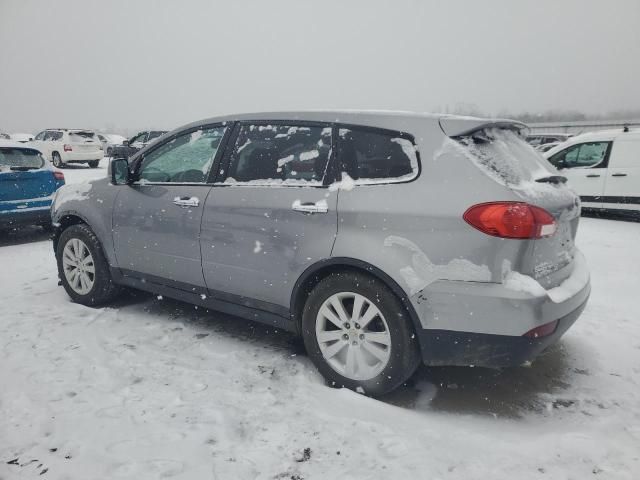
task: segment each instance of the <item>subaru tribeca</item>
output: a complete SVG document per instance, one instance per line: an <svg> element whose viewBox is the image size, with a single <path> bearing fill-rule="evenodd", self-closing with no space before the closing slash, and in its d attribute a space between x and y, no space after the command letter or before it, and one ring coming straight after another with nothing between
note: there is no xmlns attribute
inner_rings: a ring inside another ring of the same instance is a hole
<svg viewBox="0 0 640 480"><path fill-rule="evenodd" d="M518 122L404 113L346 112L288 112L218 117L181 127L129 158L111 161L109 178L62 187L53 204L54 246L61 283L73 301L89 306L107 303L122 286L142 289L300 333L310 357L329 383L378 396L393 389L409 378L421 361L429 365L511 366L528 362L569 329L584 308L590 292L589 274L582 254L573 246L580 213L579 199L556 170L523 140L525 126Z"/></svg>

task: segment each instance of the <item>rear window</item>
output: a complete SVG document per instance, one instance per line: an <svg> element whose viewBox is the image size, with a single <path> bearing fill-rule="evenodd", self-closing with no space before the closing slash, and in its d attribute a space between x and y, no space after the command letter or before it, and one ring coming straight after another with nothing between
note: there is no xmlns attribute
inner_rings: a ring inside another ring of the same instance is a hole
<svg viewBox="0 0 640 480"><path fill-rule="evenodd" d="M340 170L348 174L353 180L368 181L375 183L396 180L404 181L413 179L417 176L419 167L415 145L409 136L394 132L369 129L347 128L340 128L338 150Z"/></svg>
<svg viewBox="0 0 640 480"><path fill-rule="evenodd" d="M39 151L35 150L3 147L0 150L0 170L38 169L43 167L45 162Z"/></svg>
<svg viewBox="0 0 640 480"><path fill-rule="evenodd" d="M69 142L75 142L82 143L88 140L98 140L94 132L86 131L76 131L74 132L69 132Z"/></svg>
<svg viewBox="0 0 640 480"><path fill-rule="evenodd" d="M557 174L552 165L538 152L533 149L516 131L504 129L493 128L479 131L467 136L454 138L465 148L465 152L470 159L492 177L507 186L517 186L544 177Z"/></svg>

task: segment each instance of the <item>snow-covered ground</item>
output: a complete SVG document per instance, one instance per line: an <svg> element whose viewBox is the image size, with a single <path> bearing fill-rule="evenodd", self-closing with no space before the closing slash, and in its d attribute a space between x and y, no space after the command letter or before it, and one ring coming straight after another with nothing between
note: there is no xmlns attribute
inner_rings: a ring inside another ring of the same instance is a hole
<svg viewBox="0 0 640 480"><path fill-rule="evenodd" d="M73 304L58 284L51 243L36 229L0 238L0 479L29 478L70 479L296 479L373 478L396 479L529 479L640 478L640 322L638 318L640 286L640 223L583 218L577 238L592 271L593 297L581 318L559 343L531 366L497 372L475 368L421 368L411 384L379 401L348 391L328 388L291 335L214 312L145 294L127 297L108 308L94 309ZM105 161L98 170L79 167L64 170L68 183L107 174Z"/></svg>

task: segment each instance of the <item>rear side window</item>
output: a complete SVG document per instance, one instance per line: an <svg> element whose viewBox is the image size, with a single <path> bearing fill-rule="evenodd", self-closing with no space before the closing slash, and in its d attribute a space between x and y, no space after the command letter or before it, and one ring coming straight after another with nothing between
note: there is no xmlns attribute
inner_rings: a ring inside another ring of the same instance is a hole
<svg viewBox="0 0 640 480"><path fill-rule="evenodd" d="M290 125L242 125L232 151L228 173L225 183L280 184L292 184L321 185L325 174L331 150L331 127L296 125Z"/></svg>
<svg viewBox="0 0 640 480"><path fill-rule="evenodd" d="M59 131L48 131L45 133L44 140L47 141L56 141L62 139L63 134Z"/></svg>
<svg viewBox="0 0 640 480"><path fill-rule="evenodd" d="M405 135L394 132L374 129L340 128L339 133L338 154L340 171L349 175L352 179L361 181L363 183L385 183L389 181L407 181L416 177L419 169L416 148L411 138Z"/></svg>

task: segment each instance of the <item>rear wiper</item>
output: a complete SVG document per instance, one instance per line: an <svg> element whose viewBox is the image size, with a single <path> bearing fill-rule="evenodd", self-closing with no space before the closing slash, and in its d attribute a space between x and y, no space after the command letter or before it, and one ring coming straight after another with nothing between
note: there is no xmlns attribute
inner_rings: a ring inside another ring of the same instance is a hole
<svg viewBox="0 0 640 480"><path fill-rule="evenodd" d="M38 169L37 167L25 166L12 166L11 165L10 170L15 171L25 171Z"/></svg>
<svg viewBox="0 0 640 480"><path fill-rule="evenodd" d="M567 178L563 176L559 175L551 175L549 176L548 176L536 179L535 181L541 183L545 183L562 184L567 182Z"/></svg>

